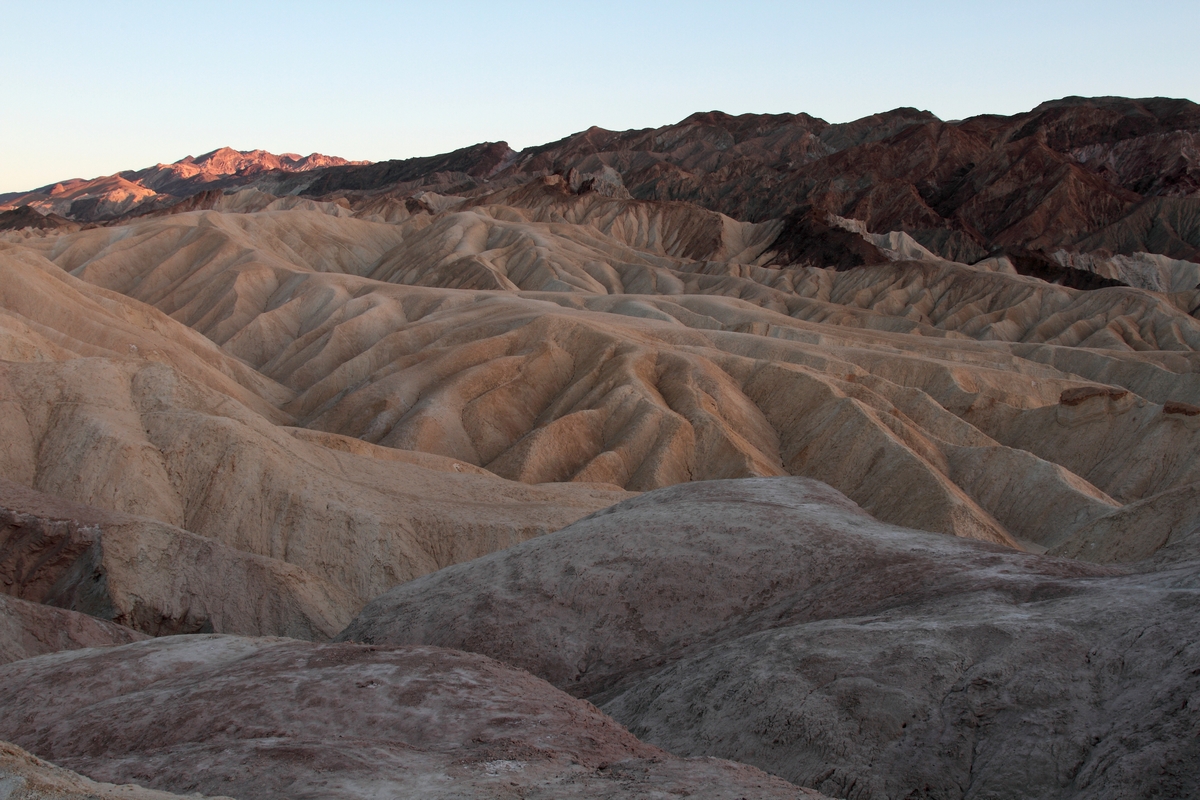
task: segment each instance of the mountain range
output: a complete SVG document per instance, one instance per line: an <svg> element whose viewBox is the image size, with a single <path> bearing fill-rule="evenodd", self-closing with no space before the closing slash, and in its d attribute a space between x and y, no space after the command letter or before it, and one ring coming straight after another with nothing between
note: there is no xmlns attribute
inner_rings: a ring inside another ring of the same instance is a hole
<svg viewBox="0 0 1200 800"><path fill-rule="evenodd" d="M0 211L26 205L79 222L109 221L160 210L205 191L252 188L272 194L344 201L352 210L381 197L406 198L422 190L472 197L549 174L586 173L606 191L642 200L689 202L743 221L788 220L779 240L780 261L804 262L813 230L828 214L861 221L871 233L900 231L943 258L972 264L998 252L1014 254L1029 268L1056 271L1055 252L1072 270L1080 255L1131 256L1140 252L1193 261L1200 258L1200 106L1183 99L1066 98L1011 117L989 115L949 122L907 107L836 125L804 114L730 116L719 112L700 113L664 128L616 132L593 128L549 144L514 151L504 142L482 144L438 156L364 165L316 154L306 157L222 149L200 157L88 181L67 181L29 193L0 195ZM885 261L879 253L846 251L834 243L833 249L845 266Z"/></svg>

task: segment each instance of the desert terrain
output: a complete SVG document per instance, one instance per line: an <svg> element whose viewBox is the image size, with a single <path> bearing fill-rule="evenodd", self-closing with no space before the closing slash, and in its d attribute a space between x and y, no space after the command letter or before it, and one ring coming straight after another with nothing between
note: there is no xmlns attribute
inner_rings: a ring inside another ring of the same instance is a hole
<svg viewBox="0 0 1200 800"><path fill-rule="evenodd" d="M432 157L377 163L223 149L174 163L0 196L0 798L302 797L1135 798L1200 796L1200 185L1200 106L1182 99L1063 98L1019 115L950 121L905 108L838 125L805 115L696 114L663 129L585 132L519 152L498 141Z"/></svg>

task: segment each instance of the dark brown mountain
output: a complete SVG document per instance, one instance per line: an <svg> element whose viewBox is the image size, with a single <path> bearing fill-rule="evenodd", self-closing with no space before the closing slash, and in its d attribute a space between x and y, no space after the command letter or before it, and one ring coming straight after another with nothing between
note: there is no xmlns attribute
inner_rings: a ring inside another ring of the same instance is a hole
<svg viewBox="0 0 1200 800"><path fill-rule="evenodd" d="M772 246L776 251L775 264L817 263L841 269L887 263L890 259L884 252L856 233L825 222L824 215L809 206L803 206L789 213L784 219L784 225Z"/></svg>
<svg viewBox="0 0 1200 800"><path fill-rule="evenodd" d="M52 213L43 215L26 204L0 213L0 230L21 230L25 229L46 230L61 230L65 231L78 230L81 226L77 223Z"/></svg>
<svg viewBox="0 0 1200 800"><path fill-rule="evenodd" d="M310 181L300 176L281 180L276 184L268 184L269 188L286 190L278 193L287 194L301 193L318 196L336 192L371 190L385 187L418 188L430 180L445 180L446 176L462 176L458 179L450 178L450 183L470 188L488 179L507 164L517 154L504 142L479 144L442 155L322 170Z"/></svg>
<svg viewBox="0 0 1200 800"><path fill-rule="evenodd" d="M719 112L700 113L665 128L615 132L594 127L556 142L514 153L503 143L468 148L445 156L358 167L334 167L313 176L289 176L286 188L306 195L411 193L425 189L471 196L548 173L616 171L634 199L685 201L746 221L804 217L808 208L864 221L871 232L903 231L942 257L971 263L1004 248L1050 253L1060 249L1122 253L1149 252L1187 259L1197 259L1200 238L1191 222L1200 212L1200 174L1195 143L1200 135L1200 106L1184 99L1064 98L1012 117L988 115L947 123L928 113L906 107L837 126L804 114L730 116ZM795 225L785 227L784 253L797 247ZM840 251L833 264L858 258ZM1175 221L1161 223L1160 212Z"/></svg>

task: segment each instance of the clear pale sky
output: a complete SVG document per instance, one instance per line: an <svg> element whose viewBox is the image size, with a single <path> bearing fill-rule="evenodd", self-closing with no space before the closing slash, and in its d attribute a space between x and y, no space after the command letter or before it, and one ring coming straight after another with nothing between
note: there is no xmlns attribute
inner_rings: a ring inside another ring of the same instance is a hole
<svg viewBox="0 0 1200 800"><path fill-rule="evenodd" d="M338 2L39 2L0 0L0 51L5 69L0 96L0 192L29 189L70 177L92 177L197 155L221 146L376 160L434 154L481 141L507 140L515 148L551 141L593 125L619 129L660 126L705 109L734 113L804 111L836 123L900 106L915 106L951 120L981 113L1013 114L1065 95L1171 96L1200 101L1200 0L927 2L653 2Z"/></svg>

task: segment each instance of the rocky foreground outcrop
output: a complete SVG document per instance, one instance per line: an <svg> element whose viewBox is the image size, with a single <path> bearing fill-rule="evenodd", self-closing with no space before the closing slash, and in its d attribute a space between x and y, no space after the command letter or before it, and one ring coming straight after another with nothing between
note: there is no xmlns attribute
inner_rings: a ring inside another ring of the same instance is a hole
<svg viewBox="0 0 1200 800"><path fill-rule="evenodd" d="M138 641L148 637L131 629L104 621L83 613L50 607L0 594L0 664L65 650L118 645Z"/></svg>
<svg viewBox="0 0 1200 800"><path fill-rule="evenodd" d="M594 702L644 739L680 754L704 754L737 759L831 794L856 798L961 797L1111 798L1192 796L1200 792L1198 721L1200 646L1193 635L1200 622L1200 527L1132 568L1103 567L882 525L823 484L787 478L695 483L652 492L607 509L554 534L404 584L368 605L342 638L381 645L434 644L480 652L522 667Z"/></svg>
<svg viewBox="0 0 1200 800"><path fill-rule="evenodd" d="M71 771L63 769L36 757L24 750L6 742L0 742L0 791L5 800L182 800L180 795L148 789L132 784L117 785L93 781ZM202 800L200 794L187 795L189 800ZM213 796L213 800L230 800Z"/></svg>
<svg viewBox="0 0 1200 800"><path fill-rule="evenodd" d="M130 646L44 656L0 667L0 737L94 779L143 785L178 793L226 793L239 799L403 797L452 798L615 798L635 796L684 796L715 799L821 797L750 767L710 758L681 759L640 741L585 701L576 700L531 675L477 655L427 647L392 648L202 635L162 638Z"/></svg>

